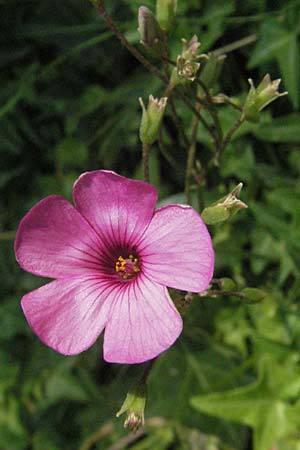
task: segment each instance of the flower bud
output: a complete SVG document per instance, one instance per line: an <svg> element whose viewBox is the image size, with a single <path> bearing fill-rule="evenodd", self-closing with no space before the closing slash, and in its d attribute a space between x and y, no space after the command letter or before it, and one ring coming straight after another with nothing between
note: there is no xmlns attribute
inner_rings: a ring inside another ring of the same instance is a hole
<svg viewBox="0 0 300 450"><path fill-rule="evenodd" d="M190 60L186 60L186 59L179 55L177 59L177 71L179 76L182 77L187 80L194 81L195 78L198 71L200 67L200 63L194 62Z"/></svg>
<svg viewBox="0 0 300 450"><path fill-rule="evenodd" d="M147 48L152 49L160 52L164 44L164 36L163 32L158 23L154 15L149 8L144 6L140 6L138 13L138 29L140 36L140 40L141 44Z"/></svg>
<svg viewBox="0 0 300 450"><path fill-rule="evenodd" d="M200 79L203 83L208 89L212 88L216 83L221 73L222 68L226 55L222 55L216 56L212 53L208 53L207 58L205 62L205 64L201 72Z"/></svg>
<svg viewBox="0 0 300 450"><path fill-rule="evenodd" d="M206 55L198 55L198 51L201 44L199 43L196 35L194 35L189 42L185 39L182 39L182 45L183 45L181 54L177 56L177 61L176 68L174 68L171 77L170 85L174 87L179 84L184 83L188 80L193 81L195 78L200 67L200 63L197 60L201 57L206 57Z"/></svg>
<svg viewBox="0 0 300 450"><path fill-rule="evenodd" d="M141 98L139 99L142 109L142 117L140 127L140 139L142 143L151 145L157 140L162 120L167 103L167 97L164 97L159 100L150 95L149 98L148 108L146 109L144 104Z"/></svg>
<svg viewBox="0 0 300 450"><path fill-rule="evenodd" d="M126 418L124 423L124 427L129 429L132 431L136 431L145 424L144 415L144 411L146 403L147 392L146 383L141 383L132 390L127 393L125 400L120 410L116 414L117 418L121 415L126 412L127 413Z"/></svg>
<svg viewBox="0 0 300 450"><path fill-rule="evenodd" d="M256 303L261 301L268 295L263 290L255 288L245 288L240 292L245 295L245 299L251 303Z"/></svg>
<svg viewBox="0 0 300 450"><path fill-rule="evenodd" d="M159 23L162 29L169 31L173 24L176 13L177 7L177 0L157 0L156 5L156 16Z"/></svg>
<svg viewBox="0 0 300 450"><path fill-rule="evenodd" d="M248 80L250 84L250 88L244 107L243 111L245 119L252 122L259 122L259 112L275 99L281 96L287 95L287 92L279 93L278 90L281 80L279 79L272 81L269 74L266 74L256 89L251 78Z"/></svg>
<svg viewBox="0 0 300 450"><path fill-rule="evenodd" d="M239 183L232 192L227 195L203 210L201 215L206 224L213 225L224 221L228 219L232 216L236 214L240 209L247 208L247 205L236 197L240 194L243 184Z"/></svg>
<svg viewBox="0 0 300 450"><path fill-rule="evenodd" d="M236 288L236 284L231 278L223 277L224 278L220 278L219 281L220 290L225 291L234 291Z"/></svg>

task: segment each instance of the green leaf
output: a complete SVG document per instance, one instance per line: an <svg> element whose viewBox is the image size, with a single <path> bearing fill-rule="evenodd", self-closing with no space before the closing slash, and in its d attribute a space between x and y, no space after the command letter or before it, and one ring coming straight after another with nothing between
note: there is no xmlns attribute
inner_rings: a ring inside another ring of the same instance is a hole
<svg viewBox="0 0 300 450"><path fill-rule="evenodd" d="M252 129L253 134L260 139L264 141L279 143L296 143L300 142L300 114L292 114L278 118L273 119L271 123L266 124L262 124L257 127Z"/></svg>
<svg viewBox="0 0 300 450"><path fill-rule="evenodd" d="M57 159L62 166L74 167L78 167L87 162L88 156L88 149L86 145L82 142L77 139L73 138L65 138L59 143L55 150Z"/></svg>
<svg viewBox="0 0 300 450"><path fill-rule="evenodd" d="M299 43L298 30L291 31L283 27L280 22L274 19L264 22L261 29L261 37L258 41L257 45L248 64L249 68L257 67L264 63L273 59L277 59L284 83L285 86L289 93L289 97L296 109L299 105L299 91L300 81L299 72L300 68L299 57Z"/></svg>
<svg viewBox="0 0 300 450"><path fill-rule="evenodd" d="M277 364L269 357L264 357L261 361L258 380L248 385L223 392L197 396L191 399L191 403L194 408L200 411L220 418L237 422L252 427L254 432L254 450L266 450L272 447L276 443L278 439L282 438L298 427L300 422L299 417L295 419L295 407L284 401L287 398L294 398L298 396L300 387L299 376L300 375L299 368L294 366L287 367ZM283 387L283 379L287 380L285 376L289 377L288 383L292 384L293 388L287 391ZM289 419L294 417L294 423Z"/></svg>
<svg viewBox="0 0 300 450"><path fill-rule="evenodd" d="M256 47L248 63L248 67L251 69L260 65L265 62L277 57L277 56L293 38L293 33L286 30L276 19L272 19L263 23L260 32L260 38L257 43Z"/></svg>
<svg viewBox="0 0 300 450"><path fill-rule="evenodd" d="M291 33L290 38L282 47L280 52L276 56L280 69L285 87L287 90L292 103L295 109L299 107L299 98L300 76L300 66L299 59L300 61L299 44L299 37L298 33Z"/></svg>
<svg viewBox="0 0 300 450"><path fill-rule="evenodd" d="M94 112L102 105L106 98L106 91L102 87L95 85L90 85L79 98L74 101L72 105L72 113L66 116L66 122L65 127L67 135L73 134L76 130L79 122L81 118Z"/></svg>

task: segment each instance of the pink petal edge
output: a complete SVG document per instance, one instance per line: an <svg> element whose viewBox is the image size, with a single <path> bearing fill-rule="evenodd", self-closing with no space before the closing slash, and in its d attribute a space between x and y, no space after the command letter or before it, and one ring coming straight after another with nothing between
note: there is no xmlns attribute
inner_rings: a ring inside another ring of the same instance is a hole
<svg viewBox="0 0 300 450"><path fill-rule="evenodd" d="M82 352L91 346L96 340L105 326L116 296L118 289L96 278L73 278L75 279L57 280L53 281L27 294L22 298L21 305L29 325L42 342L56 351L65 355L74 355Z"/></svg>
<svg viewBox="0 0 300 450"><path fill-rule="evenodd" d="M111 171L103 171L102 170L83 173L74 184L73 193L74 202L78 210L89 222L107 244L112 244L133 246L148 225L153 215L155 206L157 199L157 191L155 187L149 184L140 181L128 179Z"/></svg>
<svg viewBox="0 0 300 450"><path fill-rule="evenodd" d="M38 203L26 214L20 223L18 228L14 246L17 261L23 269L36 275L54 278L62 278L99 271L100 259L103 247L99 237L88 223L68 201L59 196L49 196Z"/></svg>
<svg viewBox="0 0 300 450"><path fill-rule="evenodd" d="M176 341L182 330L182 319L171 299L166 288L154 283L142 275L136 282L128 285L127 289L120 292L111 310L104 334L104 358L107 362L131 364L140 363L154 358L167 349Z"/></svg>
<svg viewBox="0 0 300 450"><path fill-rule="evenodd" d="M156 210L152 220L150 224L138 245L139 251L143 266L143 270L147 276L156 282L169 287L195 292L200 292L205 290L208 286L213 276L214 264L214 253L211 238L206 226L200 216L193 208L183 205L169 205Z"/></svg>

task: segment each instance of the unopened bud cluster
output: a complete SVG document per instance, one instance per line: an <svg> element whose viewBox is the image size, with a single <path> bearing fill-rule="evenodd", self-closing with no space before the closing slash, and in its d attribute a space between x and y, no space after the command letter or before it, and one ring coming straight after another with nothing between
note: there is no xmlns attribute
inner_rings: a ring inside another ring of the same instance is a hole
<svg viewBox="0 0 300 450"><path fill-rule="evenodd" d="M205 86L208 89L212 88L216 83L221 73L222 67L224 62L226 58L226 55L214 55L214 53L208 53L206 56L203 67L201 71L200 78L201 81Z"/></svg>
<svg viewBox="0 0 300 450"><path fill-rule="evenodd" d="M155 16L150 9L144 6L140 6L138 14L138 29L140 36L140 41L146 48L151 49L161 54L164 44L164 34Z"/></svg>
<svg viewBox="0 0 300 450"><path fill-rule="evenodd" d="M120 410L116 414L117 418L121 415L126 412L126 418L124 423L124 427L132 431L137 431L145 422L144 417L144 413L146 402L147 392L146 383L142 383L137 385L134 389L128 392L124 402Z"/></svg>
<svg viewBox="0 0 300 450"><path fill-rule="evenodd" d="M184 83L188 81L194 81L199 70L200 66L199 60L201 57L205 58L208 56L203 54L201 55L198 54L199 48L201 44L198 40L198 36L194 35L189 42L185 39L182 39L182 51L180 55L178 55L176 63L176 68L173 70L170 84L174 87L179 84Z"/></svg>
<svg viewBox="0 0 300 450"><path fill-rule="evenodd" d="M248 80L250 84L250 89L244 106L243 113L246 120L254 122L259 122L259 112L269 104L277 98L281 96L287 95L287 92L279 93L278 90L281 80L279 79L272 81L269 74L266 74L256 89L253 82L251 78Z"/></svg>
<svg viewBox="0 0 300 450"><path fill-rule="evenodd" d="M167 96L160 99L156 99L151 94L149 97L148 107L146 108L141 98L139 99L142 109L142 117L140 127L140 141L144 144L152 145L158 138L160 128L162 120L167 103Z"/></svg>
<svg viewBox="0 0 300 450"><path fill-rule="evenodd" d="M156 7L156 16L159 23L162 29L169 31L172 26L174 23L177 7L177 0L157 0Z"/></svg>
<svg viewBox="0 0 300 450"><path fill-rule="evenodd" d="M204 209L201 215L206 224L213 225L227 220L238 212L240 209L247 208L247 205L238 198L242 188L243 184L239 183L228 195L222 198L208 207Z"/></svg>

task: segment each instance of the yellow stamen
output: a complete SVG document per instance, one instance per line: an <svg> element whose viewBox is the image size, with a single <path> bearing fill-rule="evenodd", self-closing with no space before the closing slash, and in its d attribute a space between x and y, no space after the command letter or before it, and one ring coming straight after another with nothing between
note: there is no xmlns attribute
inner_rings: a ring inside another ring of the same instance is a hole
<svg viewBox="0 0 300 450"><path fill-rule="evenodd" d="M137 275L140 271L139 263L139 259L134 256L135 255L129 254L128 258L124 258L121 256L119 256L115 264L115 270L122 279L127 280L137 276Z"/></svg>

